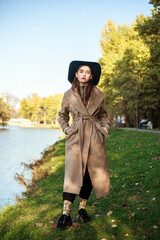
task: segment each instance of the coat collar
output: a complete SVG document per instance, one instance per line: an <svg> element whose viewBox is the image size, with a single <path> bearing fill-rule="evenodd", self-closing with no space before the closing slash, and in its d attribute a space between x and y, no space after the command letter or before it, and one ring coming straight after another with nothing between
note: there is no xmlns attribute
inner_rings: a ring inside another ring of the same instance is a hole
<svg viewBox="0 0 160 240"><path fill-rule="evenodd" d="M96 87L94 86L93 90L89 99L87 106L85 107L82 101L80 96L77 91L73 91L71 88L64 94L65 96L72 105L83 115L90 115L90 116L94 113L101 103L103 101L104 97L104 93Z"/></svg>

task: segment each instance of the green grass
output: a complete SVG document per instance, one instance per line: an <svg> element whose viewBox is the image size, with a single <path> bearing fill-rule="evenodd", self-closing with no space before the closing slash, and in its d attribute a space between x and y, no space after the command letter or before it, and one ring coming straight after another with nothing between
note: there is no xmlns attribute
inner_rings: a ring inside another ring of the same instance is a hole
<svg viewBox="0 0 160 240"><path fill-rule="evenodd" d="M106 140L107 151L110 171L111 189L110 195L96 201L96 199L93 192L87 204L87 211L91 218L91 222L85 225L81 224L63 231L57 230L54 228L62 212L62 199L65 153L65 138L59 141L44 152L41 162L32 166L34 175L34 179L31 186L23 193L23 199L17 198L15 206L9 206L3 209L0 216L0 239L27 240L49 240L53 239L62 240L66 239L73 240L83 239L82 240L120 239L138 240L147 239L156 240L160 239L160 179L160 135L146 132L139 132L137 136L136 131L122 130L111 130L111 137ZM73 219L77 216L79 201L78 195L72 207L71 215ZM108 211L112 211L111 215L107 216Z"/></svg>

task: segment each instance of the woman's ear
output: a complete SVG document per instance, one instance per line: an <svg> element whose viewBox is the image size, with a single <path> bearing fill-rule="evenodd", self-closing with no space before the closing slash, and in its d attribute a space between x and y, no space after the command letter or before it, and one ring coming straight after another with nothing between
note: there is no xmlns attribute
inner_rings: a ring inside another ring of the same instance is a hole
<svg viewBox="0 0 160 240"><path fill-rule="evenodd" d="M90 81L93 77L93 74L91 74Z"/></svg>
<svg viewBox="0 0 160 240"><path fill-rule="evenodd" d="M78 78L78 73L76 71L75 74L76 78Z"/></svg>

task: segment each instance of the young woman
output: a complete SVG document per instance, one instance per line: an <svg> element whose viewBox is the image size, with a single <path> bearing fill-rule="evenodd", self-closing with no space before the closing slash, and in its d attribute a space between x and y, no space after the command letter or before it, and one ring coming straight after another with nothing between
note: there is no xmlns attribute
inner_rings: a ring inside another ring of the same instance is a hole
<svg viewBox="0 0 160 240"><path fill-rule="evenodd" d="M64 229L72 225L72 221L70 216L71 206L77 194L79 194L80 200L79 210L78 213L83 222L89 222L90 219L85 209L86 204L93 188L96 198L99 198L109 194L110 189L110 185L106 147L104 137L109 138L109 119L106 111L104 108L104 93L95 86L98 84L101 72L101 66L96 62L76 61L72 61L69 66L68 79L72 86L69 90L65 92L62 102L61 109L59 112L59 122L63 131L67 136L65 148L65 174L63 192L63 213L57 224L57 229ZM71 113L73 120L71 126L69 126L69 113Z"/></svg>

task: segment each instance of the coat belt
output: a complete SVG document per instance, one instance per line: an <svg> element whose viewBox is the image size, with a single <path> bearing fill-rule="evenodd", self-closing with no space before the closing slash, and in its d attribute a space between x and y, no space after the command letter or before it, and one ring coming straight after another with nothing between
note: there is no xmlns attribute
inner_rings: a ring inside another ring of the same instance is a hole
<svg viewBox="0 0 160 240"><path fill-rule="evenodd" d="M98 117L92 116L82 116L80 117L76 117L73 119L73 123L75 121L80 121L79 130L79 141L80 151L80 155L82 162L83 175L84 177L87 162L89 149L90 145L91 136L93 125L94 124L108 139L108 134L101 125L98 119ZM83 120L88 120L92 122L91 126L89 130L90 130L89 134L85 135L86 138L84 152L82 149L83 149L84 138L83 135ZM83 159L82 156L82 151L83 151Z"/></svg>

